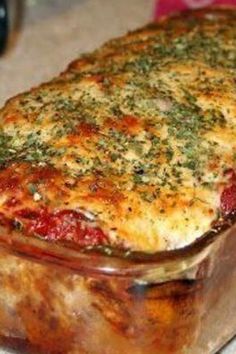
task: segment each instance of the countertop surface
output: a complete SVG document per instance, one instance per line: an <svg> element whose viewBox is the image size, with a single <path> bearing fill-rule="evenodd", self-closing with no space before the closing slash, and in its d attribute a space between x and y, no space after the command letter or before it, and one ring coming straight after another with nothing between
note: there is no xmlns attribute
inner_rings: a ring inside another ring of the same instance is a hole
<svg viewBox="0 0 236 354"><path fill-rule="evenodd" d="M0 73L1 77L0 94L0 106L4 103L6 99L14 95L51 78L61 71L65 69L69 62L76 58L80 53L89 51L97 47L110 38L121 35L146 23L151 20L153 16L154 0L66 0L28 0L26 3L23 25L15 46L5 55L0 60ZM236 341L232 341L220 354L236 354ZM0 349L0 353L11 353Z"/></svg>
<svg viewBox="0 0 236 354"><path fill-rule="evenodd" d="M9 97L51 78L66 68L70 61L78 57L80 53L90 51L101 45L105 41L113 37L121 35L146 23L152 18L153 14L154 0L148 0L49 0L26 0L24 21L22 29L15 46L4 57L0 59L0 73L1 77L0 94L0 106Z"/></svg>

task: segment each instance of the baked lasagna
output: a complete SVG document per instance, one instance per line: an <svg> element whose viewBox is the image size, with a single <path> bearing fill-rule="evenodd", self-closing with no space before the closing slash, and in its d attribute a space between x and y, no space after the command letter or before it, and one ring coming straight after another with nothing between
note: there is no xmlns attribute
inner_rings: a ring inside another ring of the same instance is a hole
<svg viewBox="0 0 236 354"><path fill-rule="evenodd" d="M66 255L69 250L84 256L80 251L97 248L109 253L116 249L126 253L135 251L150 255L160 251L176 250L191 244L212 229L230 219L236 207L236 11L231 9L209 9L183 13L150 25L109 42L99 49L76 60L62 74L51 81L9 100L0 112L0 229L8 243L8 251L0 250L0 336L18 338L31 344L30 349L23 346L22 353L75 354L155 354L210 353L214 343L215 350L233 334L233 319L229 315L235 312L235 237L229 236L227 244L217 243L209 254L209 247L203 255L200 250L192 266L188 257L179 263L152 266L146 273L145 281L132 273L117 276L106 274L111 269L110 258L106 257L105 270L92 273L85 267L74 272L42 262L38 263L31 260L59 247ZM11 254L17 241L32 246L17 253L27 253L30 260ZM82 259L100 263L97 253L88 254ZM43 252L33 254L35 240L44 245ZM205 331L208 335L209 342L202 337Z"/></svg>
<svg viewBox="0 0 236 354"><path fill-rule="evenodd" d="M1 130L0 134L0 201L1 223L19 230L19 235L40 237L50 241L70 241L82 247L104 246L148 252L180 248L189 244L204 234L220 219L236 208L236 187L235 176L236 154L236 86L235 79L236 57L236 41L235 12L226 10L216 11L191 13L153 24L107 43L99 49L74 61L65 72L50 82L10 99L0 113Z"/></svg>

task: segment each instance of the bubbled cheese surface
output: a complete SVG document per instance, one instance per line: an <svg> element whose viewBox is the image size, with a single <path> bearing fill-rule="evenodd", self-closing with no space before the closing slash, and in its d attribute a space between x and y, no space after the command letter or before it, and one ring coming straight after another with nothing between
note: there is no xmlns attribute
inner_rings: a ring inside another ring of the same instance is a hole
<svg viewBox="0 0 236 354"><path fill-rule="evenodd" d="M20 183L17 190L0 182L0 212L13 219L17 208L29 208L70 209L82 210L92 216L98 225L109 237L110 243L114 246L149 252L179 248L189 244L211 229L212 225L220 216L220 195L227 183L226 171L236 167L236 11L226 10L203 10L177 16L148 26L124 37L112 40L99 49L74 61L63 74L51 81L9 100L0 112L0 160L1 166L0 177L3 181L14 175ZM32 176L44 169L53 171L50 178L35 178L32 183ZM7 201L13 197L21 202L10 207Z"/></svg>

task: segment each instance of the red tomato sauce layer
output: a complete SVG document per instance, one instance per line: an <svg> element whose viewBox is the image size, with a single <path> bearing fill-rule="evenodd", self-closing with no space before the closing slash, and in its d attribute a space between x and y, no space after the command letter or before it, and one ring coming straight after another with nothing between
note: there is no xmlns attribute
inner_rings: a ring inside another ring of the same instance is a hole
<svg viewBox="0 0 236 354"><path fill-rule="evenodd" d="M225 175L228 179L229 184L223 191L221 195L221 201L220 199L221 205L221 209L224 215L227 215L235 211L236 211L236 171L232 168L231 168L226 171L225 170Z"/></svg>
<svg viewBox="0 0 236 354"><path fill-rule="evenodd" d="M226 215L236 211L236 184L233 184L226 188L225 188L221 195L221 208L222 212Z"/></svg>
<svg viewBox="0 0 236 354"><path fill-rule="evenodd" d="M61 240L72 241L82 247L108 244L108 238L99 227L93 227L82 213L72 210L49 211L44 208L37 210L23 209L17 212L16 216L19 221L22 222L24 230L26 234L39 236L52 241Z"/></svg>

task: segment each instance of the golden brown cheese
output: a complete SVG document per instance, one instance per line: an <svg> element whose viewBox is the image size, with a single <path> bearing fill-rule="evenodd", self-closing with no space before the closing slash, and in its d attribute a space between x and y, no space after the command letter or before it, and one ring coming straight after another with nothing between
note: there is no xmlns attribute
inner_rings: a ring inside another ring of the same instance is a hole
<svg viewBox="0 0 236 354"><path fill-rule="evenodd" d="M107 235L109 245L135 250L150 252L179 248L191 243L209 230L218 219L236 207L236 183L233 179L236 161L236 10L209 9L191 12L158 22L109 42L93 53L84 55L69 66L68 70L50 82L10 99L0 113L1 130L0 135L0 211L3 219L13 220L12 224L24 231L25 226L20 217L21 210L48 210L56 213L61 210L75 210L87 215L91 225ZM222 202L222 192L227 200Z"/></svg>

